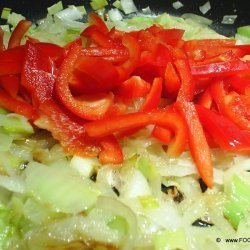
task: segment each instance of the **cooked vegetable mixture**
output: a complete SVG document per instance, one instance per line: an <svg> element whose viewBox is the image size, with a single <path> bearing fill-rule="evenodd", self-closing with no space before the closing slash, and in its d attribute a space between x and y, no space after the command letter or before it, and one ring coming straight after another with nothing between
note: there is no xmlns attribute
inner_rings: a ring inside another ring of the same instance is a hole
<svg viewBox="0 0 250 250"><path fill-rule="evenodd" d="M3 10L2 17L7 19L7 25L0 27L0 235L0 249L44 250L49 249L91 249L95 250L116 249L154 249L158 250L169 249L250 249L250 63L249 27L240 27L236 39L221 36L204 24L207 20L200 18L198 22L189 17L171 17L167 13L157 16L137 15L126 20L123 13L137 11L130 1L115 2L116 7L107 12L99 11L106 5L106 1L92 1L93 9L100 10L86 14L84 6L73 6L63 9L60 2L48 8L48 16L34 24L7 8ZM79 22L84 16L88 17L88 22ZM242 239L238 241L228 242L228 239Z"/></svg>

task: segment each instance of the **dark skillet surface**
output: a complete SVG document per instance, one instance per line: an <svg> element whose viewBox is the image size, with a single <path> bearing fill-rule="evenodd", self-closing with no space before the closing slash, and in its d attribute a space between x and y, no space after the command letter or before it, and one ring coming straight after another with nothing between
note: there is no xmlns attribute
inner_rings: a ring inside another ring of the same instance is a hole
<svg viewBox="0 0 250 250"><path fill-rule="evenodd" d="M213 20L213 26L219 33L230 36L234 34L237 27L250 24L249 5L249 0L210 0L211 8L204 16L208 18ZM34 21L45 17L47 11L47 7L59 1L57 0L0 0L0 12L3 7L10 7L14 11L18 13L22 14L28 19ZM134 0L135 3L138 9L144 8L149 6L154 13L158 13L167 12L174 15L180 15L184 13L194 13L200 15L202 15L198 7L207 2L207 0L178 0L184 4L184 7L176 10L172 7L172 3L177 0ZM62 0L63 4L65 7L70 4L79 5L84 4L89 10L89 1L83 0ZM237 15L237 19L233 25L225 25L221 24L222 19L224 15ZM1 24L3 24L4 20L1 20Z"/></svg>

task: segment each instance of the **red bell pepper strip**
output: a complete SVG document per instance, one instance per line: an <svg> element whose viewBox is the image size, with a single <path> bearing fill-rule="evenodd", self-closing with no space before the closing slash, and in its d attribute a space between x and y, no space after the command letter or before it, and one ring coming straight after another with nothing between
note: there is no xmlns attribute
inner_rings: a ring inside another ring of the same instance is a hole
<svg viewBox="0 0 250 250"><path fill-rule="evenodd" d="M158 108L161 99L162 87L162 78L158 77L160 78L155 78L152 84L151 88L144 101L142 105L139 110L141 112L146 112ZM126 130L121 131L116 134L117 138L123 138L123 137L131 135L135 133L142 128L139 128L141 127L137 128Z"/></svg>
<svg viewBox="0 0 250 250"><path fill-rule="evenodd" d="M21 83L29 92L32 97L33 105L38 107L42 103L46 101L51 99L53 95L55 80L53 73L54 67L52 60L38 48L35 44L30 43L26 45L26 53L24 57L23 67L21 75Z"/></svg>
<svg viewBox="0 0 250 250"><path fill-rule="evenodd" d="M157 139L162 142L166 144L169 144L171 141L173 137L173 134L171 130L163 127L158 126L154 126L153 130L151 134L151 136L155 137Z"/></svg>
<svg viewBox="0 0 250 250"><path fill-rule="evenodd" d="M195 61L202 61L212 57L214 57L223 53L224 53L229 50L232 49L236 48L234 39L205 39L197 40L199 39L195 40L189 40L184 42L183 48L185 51L189 56L189 57ZM197 56L200 54L202 56Z"/></svg>
<svg viewBox="0 0 250 250"><path fill-rule="evenodd" d="M119 84L119 76L115 66L110 62L100 57L92 57L82 56L77 59L74 65L73 74L78 81L75 82L78 88L78 95L83 94L92 94L111 91L113 89ZM73 87L72 84L69 86Z"/></svg>
<svg viewBox="0 0 250 250"><path fill-rule="evenodd" d="M176 102L177 107L180 111L186 121L188 128L188 139L190 151L193 159L197 167L199 173L201 177L208 187L211 188L213 187L213 169L210 149L208 144L201 124L197 113L194 105L192 102L188 102L183 101L183 102Z"/></svg>
<svg viewBox="0 0 250 250"><path fill-rule="evenodd" d="M21 62L12 60L8 61L2 61L0 58L0 76L12 74L19 74L21 72L21 68L22 68Z"/></svg>
<svg viewBox="0 0 250 250"><path fill-rule="evenodd" d="M85 56L101 57L104 59L113 63L122 63L129 59L128 50L125 48L107 48L93 47L89 47L87 48L83 48L80 55Z"/></svg>
<svg viewBox="0 0 250 250"><path fill-rule="evenodd" d="M58 67L61 65L62 61L66 55L66 50L62 47L58 45L50 43L40 42L36 43L35 46L41 50L41 51L52 59Z"/></svg>
<svg viewBox="0 0 250 250"><path fill-rule="evenodd" d="M197 103L198 104L206 108L210 109L212 105L213 101L213 99L211 93L210 88L208 88L200 95L198 100Z"/></svg>
<svg viewBox="0 0 250 250"><path fill-rule="evenodd" d="M249 95L250 93L248 94L247 90L250 89L250 79L248 78L246 78L236 75L234 76L229 77L224 80L226 84L229 84L231 88L237 92L237 93L242 94Z"/></svg>
<svg viewBox="0 0 250 250"><path fill-rule="evenodd" d="M246 74L250 74L250 62L244 62L239 59L237 60L224 62L214 63L206 65L192 66L191 68L191 72L194 77L222 77L227 76L234 75L238 73Z"/></svg>
<svg viewBox="0 0 250 250"><path fill-rule="evenodd" d="M8 44L8 49L11 48L13 48L21 45L21 41L23 37L30 27L31 27L32 24L33 23L27 20L21 20L17 25L11 34Z"/></svg>
<svg viewBox="0 0 250 250"><path fill-rule="evenodd" d="M250 153L250 132L242 130L236 125L226 117L215 112L198 105L195 106L202 124L206 130L213 138L216 143L223 149L229 151L241 153L242 152Z"/></svg>
<svg viewBox="0 0 250 250"><path fill-rule="evenodd" d="M38 114L35 108L31 105L25 102L12 97L7 94L4 90L0 89L0 106L8 110L24 116L29 119L33 119L37 118Z"/></svg>
<svg viewBox="0 0 250 250"><path fill-rule="evenodd" d="M246 130L250 130L250 104L249 97L245 95L241 95L235 92L233 92L227 93L224 87L224 83L221 79L221 81L217 81L212 84L210 88L211 88L211 91L213 98L217 105L218 109L220 113L226 116L241 128Z"/></svg>
<svg viewBox="0 0 250 250"><path fill-rule="evenodd" d="M88 21L90 25L94 25L98 26L103 33L106 34L110 31L109 30L105 23L101 18L101 17L96 14L97 13L92 12L90 13L89 13L88 17Z"/></svg>
<svg viewBox="0 0 250 250"><path fill-rule="evenodd" d="M4 35L4 32L2 28L0 26L0 52L5 50L5 47L3 39Z"/></svg>
<svg viewBox="0 0 250 250"><path fill-rule="evenodd" d="M16 99L19 88L20 80L18 76L16 75L6 75L4 76L0 76L0 83L1 87L12 97Z"/></svg>
<svg viewBox="0 0 250 250"><path fill-rule="evenodd" d="M235 92L231 92L224 97L224 102L220 105L223 105L222 114L226 115L226 116L241 128L241 129L250 131L250 101L249 96L244 95L240 95Z"/></svg>
<svg viewBox="0 0 250 250"><path fill-rule="evenodd" d="M181 86L181 82L179 77L172 63L170 62L169 62L166 67L165 71L164 80L164 86L163 84L164 90L164 94L165 92L168 97L170 94L171 98L172 96L176 97L179 91Z"/></svg>
<svg viewBox="0 0 250 250"><path fill-rule="evenodd" d="M132 72L134 71L140 60L140 58L141 52L140 47L136 39L130 35L126 34L123 37L122 42L124 46L128 49L129 55L129 59L122 64L118 66L116 66L120 77L120 81L123 81L129 78Z"/></svg>
<svg viewBox="0 0 250 250"><path fill-rule="evenodd" d="M121 42L116 41L111 38L108 34L105 34L99 30L99 28L94 25L86 28L81 34L81 36L83 36L89 38L91 43L92 45L92 43L98 46L105 48L113 48L118 47L118 48L122 46Z"/></svg>
<svg viewBox="0 0 250 250"><path fill-rule="evenodd" d="M99 142L95 139L90 137L86 134L82 120L75 116L67 110L59 103L54 100L48 100L39 106L40 117L35 121L35 125L41 128L48 130L52 133L53 138L59 140L65 152L72 155L76 155L84 157L93 157L98 155L100 151L100 147Z"/></svg>
<svg viewBox="0 0 250 250"><path fill-rule="evenodd" d="M151 85L138 76L133 76L121 83L120 84L115 91L115 96L116 100L120 101L128 105L130 105L133 101L134 100L139 97L143 97L149 93Z"/></svg>
<svg viewBox="0 0 250 250"><path fill-rule="evenodd" d="M152 84L150 91L146 97L145 100L140 108L140 111L144 112L145 111L150 111L150 110L158 108L158 107L160 103L162 91L162 78L158 77L160 78L155 78Z"/></svg>
<svg viewBox="0 0 250 250"><path fill-rule="evenodd" d="M192 101L194 97L195 89L195 83L192 75L191 74L190 66L189 65L187 60L178 59L176 60L175 60L174 64L180 77L181 82L181 86L177 97L177 100L181 102L186 101Z"/></svg>
<svg viewBox="0 0 250 250"><path fill-rule="evenodd" d="M99 159L100 163L105 164L110 163L117 164L121 164L123 161L123 154L120 146L117 140L112 134L101 139L100 143L100 147L101 147L98 159Z"/></svg>
<svg viewBox="0 0 250 250"><path fill-rule="evenodd" d="M76 115L85 119L90 120L95 120L104 117L107 112L113 103L114 97L112 93L86 96L82 96L74 97L71 92L69 86L69 80L71 76L74 65L80 53L82 48L78 46L72 48L69 52L67 56L64 60L59 71L58 76L56 79L56 85L55 87L56 93L59 99L64 105L69 110Z"/></svg>
<svg viewBox="0 0 250 250"><path fill-rule="evenodd" d="M167 154L172 157L176 157L180 155L185 149L186 145L186 138L187 134L186 130L186 126L183 120L178 113L171 111L166 111L160 110L158 111L152 111L147 113L143 112L139 112L126 114L119 116L105 118L99 121L90 122L85 124L85 129L89 136L97 138L103 137L118 132L128 129L128 130L143 127L151 124L155 124L160 126L169 128L174 131L175 135L174 139L169 143Z"/></svg>

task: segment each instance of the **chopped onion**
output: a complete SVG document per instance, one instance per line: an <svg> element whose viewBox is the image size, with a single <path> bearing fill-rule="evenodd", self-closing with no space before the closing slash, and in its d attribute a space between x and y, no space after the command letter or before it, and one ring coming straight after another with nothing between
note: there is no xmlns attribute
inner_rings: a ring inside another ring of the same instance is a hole
<svg viewBox="0 0 250 250"><path fill-rule="evenodd" d="M61 11L56 13L55 16L56 16L61 19L64 20L64 19L69 20L75 21L83 18L83 14L78 8L74 6L71 6Z"/></svg>
<svg viewBox="0 0 250 250"><path fill-rule="evenodd" d="M6 19L7 20L11 12L11 9L6 7L4 7L2 11L1 16L2 19Z"/></svg>
<svg viewBox="0 0 250 250"><path fill-rule="evenodd" d="M63 8L62 1L60 1L51 6L47 8L48 13L51 15L58 13L58 12L63 10Z"/></svg>
<svg viewBox="0 0 250 250"><path fill-rule="evenodd" d="M120 21L124 18L123 17L120 11L117 9L112 8L112 9L108 11L108 16L110 20L111 21L113 22Z"/></svg>
<svg viewBox="0 0 250 250"><path fill-rule="evenodd" d="M129 14L135 12L137 12L137 9L133 1L134 0L121 0L121 6L125 14Z"/></svg>
<svg viewBox="0 0 250 250"><path fill-rule="evenodd" d="M209 1L208 1L203 5L199 7L199 8L202 14L206 14L211 8L211 5Z"/></svg>
<svg viewBox="0 0 250 250"><path fill-rule="evenodd" d="M4 176L0 175L0 186L1 186L10 191L18 193L23 193L25 188L24 187L24 182L22 178L17 176L10 177L8 176Z"/></svg>
<svg viewBox="0 0 250 250"><path fill-rule="evenodd" d="M19 22L20 21L25 19L25 17L20 14L18 14L14 12L12 12L8 17L7 23L10 24L15 27Z"/></svg>
<svg viewBox="0 0 250 250"><path fill-rule="evenodd" d="M184 4L179 1L175 1L177 2L173 2L172 6L174 7L172 8L178 9L184 6Z"/></svg>
<svg viewBox="0 0 250 250"><path fill-rule="evenodd" d="M142 9L143 14L149 14L147 15L152 14L152 12L149 6L147 7Z"/></svg>
<svg viewBox="0 0 250 250"><path fill-rule="evenodd" d="M191 13L186 13L182 15L182 18L187 19L191 19L201 24L207 25L211 25L213 21L207 18Z"/></svg>
<svg viewBox="0 0 250 250"><path fill-rule="evenodd" d="M237 15L224 15L221 23L224 24L234 24L235 21L237 17Z"/></svg>
<svg viewBox="0 0 250 250"><path fill-rule="evenodd" d="M137 219L135 215L129 207L115 199L107 197L101 196L100 195L95 206L98 208L105 209L111 212L116 215L120 216L126 219L127 223L128 223L129 229L128 235L126 239L124 239L122 248L120 249L132 249L137 238Z"/></svg>

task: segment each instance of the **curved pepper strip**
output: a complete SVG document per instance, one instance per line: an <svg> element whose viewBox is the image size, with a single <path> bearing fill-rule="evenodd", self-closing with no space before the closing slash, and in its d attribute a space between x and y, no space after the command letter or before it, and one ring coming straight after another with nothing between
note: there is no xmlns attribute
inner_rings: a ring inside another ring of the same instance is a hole
<svg viewBox="0 0 250 250"><path fill-rule="evenodd" d="M21 20L17 25L11 34L8 44L8 49L11 48L13 48L21 45L21 41L23 37L30 27L31 27L32 23L31 21L25 20Z"/></svg>
<svg viewBox="0 0 250 250"><path fill-rule="evenodd" d="M185 149L187 140L187 131L185 123L178 113L172 111L156 110L148 113L144 112L131 113L119 116L104 118L103 120L99 121L90 122L85 124L85 129L89 136L96 138L98 138L113 134L127 129L129 130L138 128L153 124L172 129L174 131L175 135L174 139L171 142L168 147L167 154L172 157L176 157L180 155Z"/></svg>
<svg viewBox="0 0 250 250"><path fill-rule="evenodd" d="M67 56L64 60L59 71L55 87L56 93L59 99L64 105L69 110L76 115L87 120L94 120L99 119L105 116L110 107L113 103L114 97L112 93L104 94L99 94L92 96L93 95L86 96L82 96L74 97L71 92L69 86L69 79L72 73L73 68L76 61L82 49L80 46L77 46L72 48L69 52Z"/></svg>
<svg viewBox="0 0 250 250"><path fill-rule="evenodd" d="M97 156L100 151L99 143L94 138L90 138L86 133L84 128L83 121L69 112L59 103L54 100L49 100L39 105L39 119L35 120L35 125L40 128L45 129L51 132L53 137L58 140L61 144L65 152L74 155L85 157L92 157Z"/></svg>
<svg viewBox="0 0 250 250"><path fill-rule="evenodd" d="M227 117L242 129L245 130L250 130L250 101L248 96L246 95L241 95L237 93L232 91L232 92L227 93L224 86L224 81L220 80L212 83L210 87L213 99L217 105L219 112Z"/></svg>

